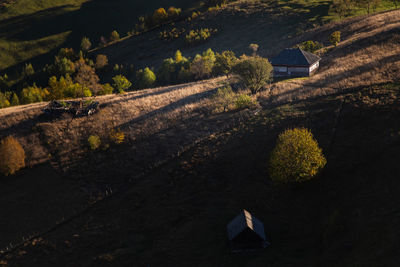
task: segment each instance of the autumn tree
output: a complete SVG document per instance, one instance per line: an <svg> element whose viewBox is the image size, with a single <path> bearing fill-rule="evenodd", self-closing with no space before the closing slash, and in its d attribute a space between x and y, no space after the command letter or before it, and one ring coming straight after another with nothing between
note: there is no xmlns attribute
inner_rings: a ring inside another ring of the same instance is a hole
<svg viewBox="0 0 400 267"><path fill-rule="evenodd" d="M107 56L102 54L98 54L96 57L95 68L97 69L101 69L108 65L108 60Z"/></svg>
<svg viewBox="0 0 400 267"><path fill-rule="evenodd" d="M74 81L78 83L84 87L88 88L93 94L97 94L99 92L103 89L101 85L99 83L99 78L95 72L94 68L93 68L86 64L84 60L80 58L75 64L75 66L77 70L77 72L74 78Z"/></svg>
<svg viewBox="0 0 400 267"><path fill-rule="evenodd" d="M155 85L156 80L156 76L152 70L147 67L143 70L139 70L137 74L138 86L140 88L150 88Z"/></svg>
<svg viewBox="0 0 400 267"><path fill-rule="evenodd" d="M153 19L154 23L158 24L163 22L164 21L168 18L168 15L165 9L164 8L160 8L156 10L155 10L153 14Z"/></svg>
<svg viewBox="0 0 400 267"><path fill-rule="evenodd" d="M340 31L336 31L332 33L329 38L330 43L336 47L341 40L341 33Z"/></svg>
<svg viewBox="0 0 400 267"><path fill-rule="evenodd" d="M9 136L0 141L0 173L6 176L15 174L19 170L25 166L25 152L23 148L19 142L13 137Z"/></svg>
<svg viewBox="0 0 400 267"><path fill-rule="evenodd" d="M228 75L232 70L232 69L238 61L238 59L233 51L223 51L221 54L217 53L216 55L216 59L214 68L214 72L217 74L224 74L228 76Z"/></svg>
<svg viewBox="0 0 400 267"><path fill-rule="evenodd" d="M319 148L318 143L314 138L310 130L302 128L296 128L294 129L289 129L280 134L275 148L272 152L269 162L269 173L272 180L277 183L303 182L311 179L316 176L321 169L327 164L321 148Z"/></svg>
<svg viewBox="0 0 400 267"><path fill-rule="evenodd" d="M259 57L245 57L238 62L233 69L233 73L237 74L242 83L251 90L252 94L254 94L261 90L271 79L271 75L273 68L268 59Z"/></svg>
<svg viewBox="0 0 400 267"><path fill-rule="evenodd" d="M119 33L115 30L111 32L110 39L112 42L117 41L121 38L120 37Z"/></svg>
<svg viewBox="0 0 400 267"><path fill-rule="evenodd" d="M90 38L84 37L83 36L81 43L81 50L86 52L90 49L92 45L89 39Z"/></svg>

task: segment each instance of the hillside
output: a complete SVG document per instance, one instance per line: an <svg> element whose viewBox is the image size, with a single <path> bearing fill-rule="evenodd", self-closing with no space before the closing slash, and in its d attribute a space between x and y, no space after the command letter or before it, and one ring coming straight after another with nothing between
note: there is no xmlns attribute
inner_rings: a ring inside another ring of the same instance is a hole
<svg viewBox="0 0 400 267"><path fill-rule="evenodd" d="M37 233L46 232L1 255L0 266L52 266L67 263L72 266L253 266L380 266L397 266L400 260L397 252L399 248L400 204L397 197L400 187L396 174L400 172L396 154L400 146L400 83L400 10L328 24L287 40L290 44L305 40L325 40L333 30L342 30L343 42L322 55L321 67L316 75L308 79L297 79L273 83L257 96L262 109L224 112L216 112L211 95L226 81L223 77L193 83L100 97L101 111L91 117L75 119L68 116L57 119L46 118L41 111L45 103L0 109L0 137L14 134L27 151L30 167L17 176L0 180L1 196L0 207L8 217L0 223L6 237L1 239L1 248ZM268 176L266 161L279 133L286 128L301 126L311 129L329 161L320 179L290 188L273 186ZM272 246L261 253L248 255L231 255L226 244L226 224L242 208L248 209L264 222ZM126 134L126 143L95 152L87 149L87 137L92 134L106 134L112 129L119 129ZM118 47L116 57L127 58L129 40L103 50L111 52ZM271 45L277 51L286 44L282 40ZM262 55L270 53L262 49ZM243 38L247 38L243 27Z"/></svg>
<svg viewBox="0 0 400 267"><path fill-rule="evenodd" d="M97 45L101 36L108 37L112 30L117 30L123 35L132 30L139 16L152 13L155 9L161 6L168 7L173 5L185 9L197 7L198 1L189 1L175 0L171 1L155 0L143 2L139 1L119 0L110 1L104 0L58 0L54 1L30 0L19 0L4 10L0 8L0 72L18 64L19 68L23 62L29 61L37 65L42 66L52 61L54 54L62 47L72 47L79 50L80 41L84 35L93 40L93 45Z"/></svg>

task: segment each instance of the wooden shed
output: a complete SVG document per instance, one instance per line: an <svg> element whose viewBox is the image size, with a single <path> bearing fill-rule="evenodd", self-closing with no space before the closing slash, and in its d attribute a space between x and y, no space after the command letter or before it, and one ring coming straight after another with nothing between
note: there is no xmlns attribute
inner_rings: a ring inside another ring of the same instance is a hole
<svg viewBox="0 0 400 267"><path fill-rule="evenodd" d="M287 76L298 77L302 77L311 76L319 67L320 57L316 55L298 48L287 48L279 53L276 57L271 59L271 63L273 67L275 77L283 77Z"/></svg>
<svg viewBox="0 0 400 267"><path fill-rule="evenodd" d="M228 237L232 251L235 252L254 250L265 248L269 245L266 239L263 223L253 216L246 210L243 210L240 214L233 219L227 226Z"/></svg>

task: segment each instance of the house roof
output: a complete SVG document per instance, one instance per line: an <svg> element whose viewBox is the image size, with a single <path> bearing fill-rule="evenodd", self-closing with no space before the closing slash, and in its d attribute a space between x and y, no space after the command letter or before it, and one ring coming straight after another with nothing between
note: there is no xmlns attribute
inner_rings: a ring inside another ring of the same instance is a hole
<svg viewBox="0 0 400 267"><path fill-rule="evenodd" d="M299 48L287 48L280 52L276 57L271 60L271 64L274 65L279 65L300 66L310 66L317 62L321 60L321 58L320 57L316 55L303 50Z"/></svg>
<svg viewBox="0 0 400 267"><path fill-rule="evenodd" d="M251 229L253 231L260 237L265 241L266 240L263 223L253 216L246 210L243 210L240 214L231 221L227 226L227 228L229 240L232 240L247 228Z"/></svg>

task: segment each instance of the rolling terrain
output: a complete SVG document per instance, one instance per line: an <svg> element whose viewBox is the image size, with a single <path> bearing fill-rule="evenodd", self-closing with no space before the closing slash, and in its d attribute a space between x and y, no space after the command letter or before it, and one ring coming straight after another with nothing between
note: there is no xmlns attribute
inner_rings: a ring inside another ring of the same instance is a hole
<svg viewBox="0 0 400 267"><path fill-rule="evenodd" d="M265 266L395 266L399 264L400 213L397 153L400 146L400 57L400 10L364 17L353 18L316 27L301 35L284 40L276 35L259 53L267 56L303 40L325 40L333 30L342 30L343 40L337 47L329 47L322 56L321 67L316 75L308 79L297 79L273 83L256 96L261 105L259 109L217 113L211 95L227 80L223 77L193 83L133 92L120 96L97 97L101 105L100 111L91 117L75 119L68 116L56 119L45 118L41 112L46 103L0 109L0 138L13 133L27 151L29 168L17 175L0 181L2 214L11 214L0 225L7 237L0 240L4 249L10 242L19 246L2 252L0 266L53 266L65 263L70 266ZM311 129L327 157L328 165L317 180L287 188L272 185L267 173L267 160L279 133L286 128L303 126ZM226 244L226 225L242 208L246 208L264 222L271 247L259 253L248 255L231 255ZM126 133L126 143L95 152L86 148L89 134L105 134L112 129L119 129ZM128 40L103 49L111 58L131 60L127 55L129 44ZM252 36L259 38L253 42L263 43L264 37L254 27L247 36L243 26L243 40L235 49L244 51ZM222 33L206 46L216 44L226 36ZM37 234L34 238L19 244L22 238Z"/></svg>

